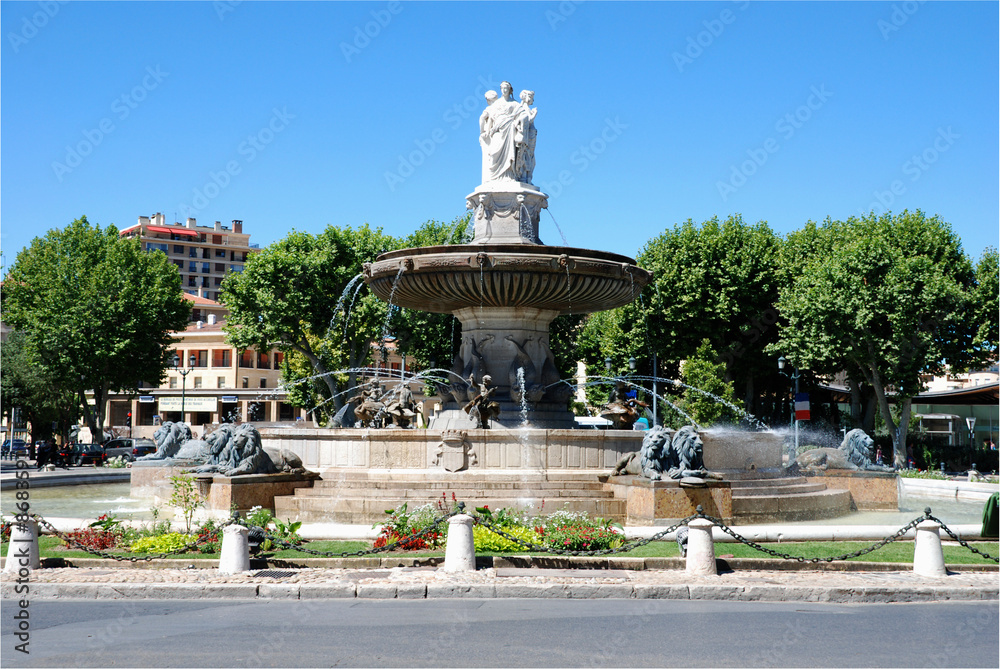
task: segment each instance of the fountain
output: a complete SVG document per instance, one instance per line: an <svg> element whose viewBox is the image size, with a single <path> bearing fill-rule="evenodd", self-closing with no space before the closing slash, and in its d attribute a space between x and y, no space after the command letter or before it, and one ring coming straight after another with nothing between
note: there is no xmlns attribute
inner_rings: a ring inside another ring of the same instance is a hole
<svg viewBox="0 0 1000 669"><path fill-rule="evenodd" d="M582 314L624 306L635 300L653 276L628 257L606 252L542 244L538 221L549 197L531 183L536 133L532 91L523 91L516 102L509 82L503 82L500 96L491 91L480 119L483 181L465 200L472 212L473 239L467 244L403 249L382 254L362 269L365 284L390 307L452 314L462 323L462 343L445 380L437 384L442 406L427 429L263 429L264 444L297 452L306 466L321 472L323 480L290 496L274 498L276 515L290 519L343 522L370 522L382 518L387 507L436 501L446 491L473 505L566 507L635 524L653 524L690 515L699 504L710 514L732 521L745 497L751 517L827 517L849 512L851 494L795 479L783 480L781 438L766 432L703 432L704 466L718 474L697 487L681 487L678 481L606 476L624 456L641 448L643 434L632 430L579 430L568 407L572 388L561 381L548 340L550 322L560 314ZM783 491L785 501L752 513ZM742 499L733 489L745 488Z"/></svg>

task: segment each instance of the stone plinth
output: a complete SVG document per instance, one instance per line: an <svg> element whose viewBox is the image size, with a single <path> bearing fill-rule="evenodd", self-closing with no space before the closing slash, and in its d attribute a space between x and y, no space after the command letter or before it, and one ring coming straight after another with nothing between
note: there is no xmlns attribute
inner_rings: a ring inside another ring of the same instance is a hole
<svg viewBox="0 0 1000 669"><path fill-rule="evenodd" d="M801 472L809 483L824 483L828 489L847 490L851 496L851 510L898 510L899 485L896 473L841 470L828 470L824 472Z"/></svg>
<svg viewBox="0 0 1000 669"><path fill-rule="evenodd" d="M782 466L782 439L776 434L769 432L756 432L713 429L700 433L704 446L704 466L710 471L723 473L728 479L747 477L754 478L767 473L780 473Z"/></svg>
<svg viewBox="0 0 1000 669"><path fill-rule="evenodd" d="M677 480L653 481L642 477L630 476L610 477L604 486L614 492L616 498L626 498L626 524L631 525L668 525L696 513L697 506L701 505L706 515L721 519L727 523L732 523L732 495L729 482L706 479L706 488L681 487Z"/></svg>
<svg viewBox="0 0 1000 669"><path fill-rule="evenodd" d="M297 488L311 487L320 474L313 472L306 472L301 474L286 473L246 475L234 477L227 477L216 474L188 474L196 480L198 491L206 498L206 510L227 511L234 508L240 511L247 511L256 505L274 511L274 496L292 495ZM156 504L168 505L173 489L170 477L181 474L192 465L157 465L153 463L133 463L130 495L135 498L149 498Z"/></svg>

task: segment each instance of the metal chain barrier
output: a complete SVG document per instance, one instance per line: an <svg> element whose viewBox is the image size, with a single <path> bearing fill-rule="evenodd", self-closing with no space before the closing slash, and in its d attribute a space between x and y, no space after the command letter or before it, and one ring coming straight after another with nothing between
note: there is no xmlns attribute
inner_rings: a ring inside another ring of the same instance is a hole
<svg viewBox="0 0 1000 669"><path fill-rule="evenodd" d="M50 533L56 536L68 545L101 558L112 559L121 562L129 561L135 563L141 561L149 562L155 559L162 559L174 555L178 555L196 549L201 545L215 540L224 528L238 522L234 519L230 519L220 525L212 532L183 547L167 552L142 556L134 556L119 555L96 549L91 548L82 544L59 530L45 519L36 514L32 514L32 518L42 527L48 529Z"/></svg>
<svg viewBox="0 0 1000 669"><path fill-rule="evenodd" d="M995 557L980 551L972 546L967 542L958 537L943 521L931 515L931 511L929 507L925 509L925 518L938 523L951 538L956 541L962 546L974 553L988 560L1000 563L1000 557Z"/></svg>

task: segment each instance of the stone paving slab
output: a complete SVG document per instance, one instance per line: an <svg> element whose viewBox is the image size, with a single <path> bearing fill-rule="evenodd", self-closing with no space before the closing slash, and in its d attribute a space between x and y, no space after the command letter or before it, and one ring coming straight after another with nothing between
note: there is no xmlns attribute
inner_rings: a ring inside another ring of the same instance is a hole
<svg viewBox="0 0 1000 669"><path fill-rule="evenodd" d="M999 600L1000 580L996 572L959 572L940 578L918 576L909 571L887 572L805 572L769 571L731 572L713 576L691 576L682 570L590 570L568 574L562 570L492 568L458 573L426 568L401 568L370 570L311 568L296 570L287 577L257 577L255 571L232 575L221 574L215 569L120 569L58 568L32 571L28 580L28 593L15 593L16 577L6 573L0 579L0 595L4 599L285 599L348 598L381 599L470 598L642 598L700 600L836 602L840 603Z"/></svg>

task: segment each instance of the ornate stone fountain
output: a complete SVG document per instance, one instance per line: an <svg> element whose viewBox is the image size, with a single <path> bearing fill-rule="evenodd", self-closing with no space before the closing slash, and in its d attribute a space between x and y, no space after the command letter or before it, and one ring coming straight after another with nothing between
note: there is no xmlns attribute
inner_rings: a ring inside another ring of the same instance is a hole
<svg viewBox="0 0 1000 669"><path fill-rule="evenodd" d="M568 405L572 388L561 382L549 344L548 326L559 314L581 314L623 306L634 300L653 277L630 258L600 251L542 245L538 233L540 212L547 207L547 196L532 184L535 139L533 93L525 90L515 102L511 85L504 81L499 96L491 91L479 122L483 181L465 200L474 214L474 237L470 244L405 249L383 254L364 268L364 279L379 298L399 307L455 315L463 325L463 340L447 381L439 386L444 406L428 430L318 429L262 430L266 445L290 449L323 475L313 488L274 500L278 517L313 521L370 522L383 518L385 508L439 501L446 490L470 504L558 509L564 507L634 524L657 524L688 516L699 504L711 515L729 520L740 516L753 519L823 517L848 512L851 494L783 477L781 440L771 432L703 432L704 466L726 480L707 480L702 487L682 488L679 482L636 477L606 478L623 456L640 449L643 433L630 430L578 430ZM463 408L485 394L492 420L473 421ZM771 490L779 482L785 491ZM495 429L479 429L482 422Z"/></svg>
<svg viewBox="0 0 1000 669"><path fill-rule="evenodd" d="M365 280L378 297L394 305L410 309L456 315L463 327L462 345L453 362L451 382L441 388L443 409L431 426L438 429L473 427L461 407L475 398L477 382L490 375L502 410L495 422L504 427L522 427L524 408L531 428L572 428L575 422L567 404L573 389L562 383L549 347L548 327L558 314L582 314L619 307L632 302L653 276L628 257L599 251L542 245L538 233L540 213L547 207L548 196L530 183L534 163L535 115L532 92L523 90L520 102L513 101L511 84L503 82L501 95L488 105L480 120L480 142L483 153L483 183L466 197L467 207L474 211L474 238L470 244L406 249L383 254L364 269Z"/></svg>

